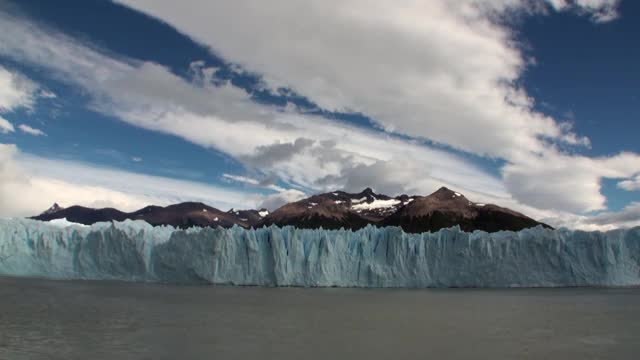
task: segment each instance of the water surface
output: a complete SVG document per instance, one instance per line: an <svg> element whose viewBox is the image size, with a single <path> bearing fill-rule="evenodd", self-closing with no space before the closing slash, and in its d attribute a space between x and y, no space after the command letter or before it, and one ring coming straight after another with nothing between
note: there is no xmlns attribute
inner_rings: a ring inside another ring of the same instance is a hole
<svg viewBox="0 0 640 360"><path fill-rule="evenodd" d="M328 289L186 286L98 281L57 281L0 277L0 359L269 359L476 359L481 358L516 359L637 359L640 351L640 289L631 288L617 289L574 288L570 289L504 289L500 290L462 289Z"/></svg>

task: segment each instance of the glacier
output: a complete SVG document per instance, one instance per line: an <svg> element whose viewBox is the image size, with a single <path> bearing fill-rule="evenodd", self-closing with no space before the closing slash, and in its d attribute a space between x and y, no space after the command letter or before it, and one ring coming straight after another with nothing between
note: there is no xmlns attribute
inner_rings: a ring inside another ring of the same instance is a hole
<svg viewBox="0 0 640 360"><path fill-rule="evenodd" d="M57 279L98 279L195 284L326 287L537 287L583 286L634 286L640 284L640 228L598 232L571 231L566 229L552 230L539 227L516 232L464 232L456 227L431 233L409 234L396 227L378 228L372 226L356 231L267 227L247 230L239 227L175 229L168 226L154 227L142 221L99 223L89 226L51 224L27 219L0 219L0 275L38 277Z"/></svg>

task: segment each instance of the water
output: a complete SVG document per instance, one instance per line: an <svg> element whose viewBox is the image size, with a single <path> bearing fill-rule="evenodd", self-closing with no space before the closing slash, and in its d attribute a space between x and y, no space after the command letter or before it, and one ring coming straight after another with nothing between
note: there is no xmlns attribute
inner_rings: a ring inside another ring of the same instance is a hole
<svg viewBox="0 0 640 360"><path fill-rule="evenodd" d="M56 281L0 277L0 359L244 359L253 358L276 359L417 359L421 358L450 359L637 359L640 345L640 289L631 288L617 289L507 289L503 290L457 289L444 290L297 288L182 286L100 281Z"/></svg>

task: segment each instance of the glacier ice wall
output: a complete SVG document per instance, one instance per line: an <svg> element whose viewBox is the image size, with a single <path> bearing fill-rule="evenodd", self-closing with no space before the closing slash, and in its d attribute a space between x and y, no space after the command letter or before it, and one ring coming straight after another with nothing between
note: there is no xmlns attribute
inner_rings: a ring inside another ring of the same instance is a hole
<svg viewBox="0 0 640 360"><path fill-rule="evenodd" d="M456 228L440 230L434 233L408 234L395 227L382 228L368 227L358 231L297 229L292 227L273 227L249 230L236 227L229 229L196 228L179 230L169 227L154 227L144 222L101 223L86 227L72 225L63 228L48 223L22 219L0 220L0 275L41 277L59 279L114 279L134 281L280 286L400 287L624 286L640 284L640 228L602 233L536 228L515 232L486 233L482 232L465 233Z"/></svg>

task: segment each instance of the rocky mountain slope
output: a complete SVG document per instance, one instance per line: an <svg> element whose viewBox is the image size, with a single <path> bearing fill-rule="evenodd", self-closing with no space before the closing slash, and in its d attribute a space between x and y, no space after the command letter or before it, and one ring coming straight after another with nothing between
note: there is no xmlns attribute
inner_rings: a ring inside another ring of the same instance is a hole
<svg viewBox="0 0 640 360"><path fill-rule="evenodd" d="M69 221L89 225L97 222L112 221L122 221L126 219L137 220L143 220L152 225L170 225L175 227L186 228L194 226L205 227L212 227L221 226L227 228L236 225L247 228L257 225L263 217L269 213L265 210L247 210L237 211L232 209L226 212L220 210L198 202L185 202L164 207L156 206L149 206L133 212L127 213L111 208L93 209L80 206L72 206L68 208L60 208L55 212L47 211L32 218L37 220L48 221L55 219L65 218Z"/></svg>
<svg viewBox="0 0 640 360"><path fill-rule="evenodd" d="M170 225L183 228L194 226L229 227L236 225L246 228L274 225L281 226L291 225L300 228L349 229L356 230L371 224L378 226L400 226L405 232L416 233L433 231L458 225L465 231L483 230L489 232L504 230L516 231L540 225L550 227L520 213L496 205L474 203L461 194L444 187L427 196L414 196L402 195L395 197L375 193L372 189L368 188L359 193L348 193L339 191L314 195L308 198L287 204L270 213L266 210L230 210L225 212L201 203L189 202L172 205L166 207L150 206L131 213L126 213L112 208L94 209L77 206L62 208L55 204L50 209L33 218L44 221L65 218L69 221L88 225L99 221L122 221L126 219L143 220L152 225Z"/></svg>

